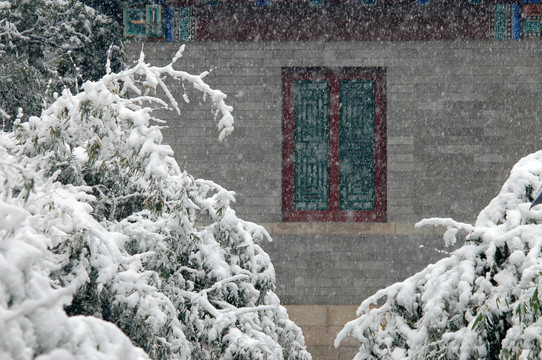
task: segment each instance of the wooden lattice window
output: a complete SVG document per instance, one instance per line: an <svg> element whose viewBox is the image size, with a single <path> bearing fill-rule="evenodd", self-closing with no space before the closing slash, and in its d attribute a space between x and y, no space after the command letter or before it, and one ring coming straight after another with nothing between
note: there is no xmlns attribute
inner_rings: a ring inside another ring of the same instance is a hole
<svg viewBox="0 0 542 360"><path fill-rule="evenodd" d="M283 102L284 110L283 135L283 221L365 221L386 222L386 105L385 70L381 68L343 68L339 69L321 68L285 68L283 72Z"/></svg>

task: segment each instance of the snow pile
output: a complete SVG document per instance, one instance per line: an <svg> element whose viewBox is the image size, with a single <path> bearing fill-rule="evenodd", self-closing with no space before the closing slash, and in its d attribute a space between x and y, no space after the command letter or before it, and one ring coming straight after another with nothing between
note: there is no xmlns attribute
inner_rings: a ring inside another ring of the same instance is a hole
<svg viewBox="0 0 542 360"><path fill-rule="evenodd" d="M39 118L31 117L28 122L16 124L13 133L0 132L0 249L0 359L215 359L219 358L254 359L309 359L300 329L291 321L274 293L274 270L268 256L257 243L270 238L263 227L239 219L230 207L234 195L211 181L195 179L179 169L170 147L161 144L162 136L152 112L153 107L168 107L167 103L153 95L158 88L176 111L181 112L163 80L168 76L192 85L212 100L216 112L220 140L233 130L233 119L223 93L212 89L203 81L206 74L192 75L172 68L182 49L167 67L153 67L145 63L143 55L133 67L117 74L109 73L101 81L85 83L77 96L65 91Z"/></svg>
<svg viewBox="0 0 542 360"><path fill-rule="evenodd" d="M455 222L450 219L430 219L419 222L418 226L434 224L448 227L445 237L448 242L453 242L459 229L467 232L465 245L437 263L406 280L378 292L363 302L358 310L359 318L349 322L339 334L335 342L337 347L347 335L352 335L362 343L356 359L467 359L490 358L515 359L538 359L542 357L542 309L539 290L542 280L542 206L529 207L531 203L542 187L542 151L524 157L513 168L499 195L480 213L474 226Z"/></svg>

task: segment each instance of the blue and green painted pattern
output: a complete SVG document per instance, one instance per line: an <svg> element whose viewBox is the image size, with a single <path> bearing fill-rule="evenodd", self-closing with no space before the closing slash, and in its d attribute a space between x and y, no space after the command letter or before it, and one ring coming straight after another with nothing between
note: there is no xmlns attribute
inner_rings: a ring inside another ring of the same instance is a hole
<svg viewBox="0 0 542 360"><path fill-rule="evenodd" d="M124 33L126 37L135 37L151 39L160 39L168 41L183 41L195 40L194 15L190 6L172 7L167 7L150 2L146 6L144 1L133 1L124 10ZM512 3L501 3L492 5L489 16L489 38L500 40L513 39L527 39L540 38L542 34L542 17L540 9L542 0L525 0ZM272 5L272 0L254 0L258 6L268 6ZM209 7L218 7L219 0L205 0L204 4ZM321 6L325 4L325 0L310 0L309 4L313 6ZM379 5L379 0L359 0L365 5ZM415 0L420 5L431 5L431 1L423 0ZM483 0L469 0L470 4L475 5L484 4Z"/></svg>
<svg viewBox="0 0 542 360"><path fill-rule="evenodd" d="M152 37L159 38L163 36L162 27L162 7L159 5L148 5L146 8L146 15L147 23L146 30L147 36Z"/></svg>
<svg viewBox="0 0 542 360"><path fill-rule="evenodd" d="M192 15L190 7L182 7L180 8L179 31L179 40L182 42L190 41L192 32L191 25L192 21L191 20L191 15Z"/></svg>
<svg viewBox="0 0 542 360"><path fill-rule="evenodd" d="M496 4L495 7L493 16L490 25L491 36L496 39L501 40L507 39L511 38L512 30L512 9L511 4Z"/></svg>
<svg viewBox="0 0 542 360"><path fill-rule="evenodd" d="M124 17L124 35L127 37L156 38L162 38L165 32L164 28L168 22L164 23L162 19L162 13L163 9L161 5L148 5L144 7L125 8L123 13ZM171 13L166 10L167 14ZM170 16L174 16L172 12Z"/></svg>
<svg viewBox="0 0 542 360"><path fill-rule="evenodd" d="M191 7L183 7L177 8L170 6L165 7L160 5L148 5L144 7L126 7L123 12L124 18L124 35L127 37L136 37L146 39L155 39L169 41L188 41L193 38L194 28L193 30L192 12ZM175 19L178 13L178 21L176 26ZM179 34L175 34L176 28Z"/></svg>
<svg viewBox="0 0 542 360"><path fill-rule="evenodd" d="M135 36L140 37L147 37L146 29L147 19L146 12L146 8L124 8L124 35L127 37Z"/></svg>
<svg viewBox="0 0 542 360"><path fill-rule="evenodd" d="M490 34L491 38L500 40L513 39L531 39L535 38L539 39L541 37L542 21L540 0L526 0L515 3L503 3L495 5L490 20Z"/></svg>
<svg viewBox="0 0 542 360"><path fill-rule="evenodd" d="M539 3L542 1L531 0L530 2L523 5L523 19L521 28L522 38L529 39L533 39L540 38L542 31L541 22L542 16L542 4Z"/></svg>

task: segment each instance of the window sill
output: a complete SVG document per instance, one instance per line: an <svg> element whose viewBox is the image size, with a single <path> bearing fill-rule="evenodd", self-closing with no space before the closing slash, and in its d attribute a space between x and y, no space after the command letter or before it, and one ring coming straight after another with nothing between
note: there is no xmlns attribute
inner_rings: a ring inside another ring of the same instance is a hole
<svg viewBox="0 0 542 360"><path fill-rule="evenodd" d="M261 223L271 235L412 235L435 234L442 234L446 228L438 227L431 227L415 228L413 223L353 223L315 222L281 222L277 223Z"/></svg>

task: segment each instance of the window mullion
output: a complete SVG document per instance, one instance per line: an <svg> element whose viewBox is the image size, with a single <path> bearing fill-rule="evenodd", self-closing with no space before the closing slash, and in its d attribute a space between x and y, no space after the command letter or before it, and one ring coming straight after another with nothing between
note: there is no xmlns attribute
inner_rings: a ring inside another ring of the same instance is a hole
<svg viewBox="0 0 542 360"><path fill-rule="evenodd" d="M340 210L340 79L336 77L330 80L330 209L332 213L336 212Z"/></svg>

